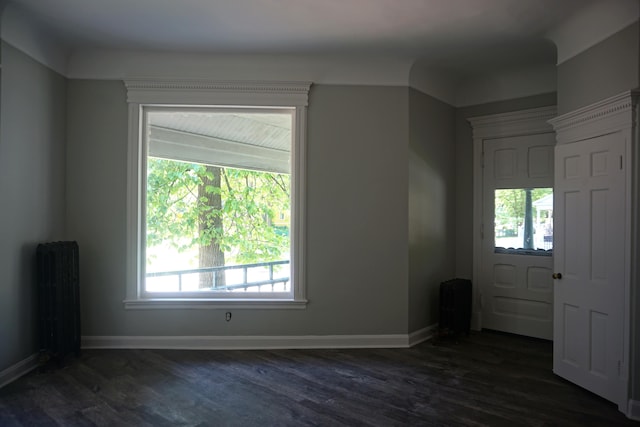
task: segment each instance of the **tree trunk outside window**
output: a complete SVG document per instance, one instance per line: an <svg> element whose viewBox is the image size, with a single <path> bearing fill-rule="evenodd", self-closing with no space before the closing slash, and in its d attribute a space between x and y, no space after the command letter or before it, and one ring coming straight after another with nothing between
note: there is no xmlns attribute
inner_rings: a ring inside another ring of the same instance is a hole
<svg viewBox="0 0 640 427"><path fill-rule="evenodd" d="M534 249L533 234L533 220L532 197L532 189L525 189L525 202L524 225L524 233L523 249Z"/></svg>
<svg viewBox="0 0 640 427"><path fill-rule="evenodd" d="M219 190L221 185L221 168L208 165L206 168L206 173L201 175L202 184L198 186L198 197L200 202L209 209L201 209L198 218L198 229L201 240L199 247L199 268L217 267L225 265L225 257L216 238L209 238L213 235L222 235L223 230L222 213L222 198ZM224 271L219 271L215 273L210 272L200 273L199 289L225 286L225 276ZM219 191L210 191L212 187Z"/></svg>

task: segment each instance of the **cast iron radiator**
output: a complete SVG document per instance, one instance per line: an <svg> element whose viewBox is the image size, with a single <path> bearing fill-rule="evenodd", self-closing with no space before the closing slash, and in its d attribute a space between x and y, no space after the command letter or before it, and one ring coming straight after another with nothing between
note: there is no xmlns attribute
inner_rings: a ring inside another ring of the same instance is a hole
<svg viewBox="0 0 640 427"><path fill-rule="evenodd" d="M440 312L439 325L440 335L454 334L460 332L464 332L468 335L470 330L472 285L470 280L462 279L453 279L441 283L440 288Z"/></svg>
<svg viewBox="0 0 640 427"><path fill-rule="evenodd" d="M37 284L39 308L39 332L41 357L45 359L56 359L59 363L70 353L80 354L80 314L79 291L79 249L76 242L55 242L37 245Z"/></svg>

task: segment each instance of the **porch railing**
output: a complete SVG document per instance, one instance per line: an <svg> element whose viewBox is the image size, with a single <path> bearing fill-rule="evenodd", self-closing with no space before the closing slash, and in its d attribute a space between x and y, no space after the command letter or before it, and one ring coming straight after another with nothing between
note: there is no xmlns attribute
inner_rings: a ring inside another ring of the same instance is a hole
<svg viewBox="0 0 640 427"><path fill-rule="evenodd" d="M199 289L208 289L218 291L227 291L242 290L246 291L252 287L262 287L269 284L273 293L275 285L281 283L285 288L290 279L289 277L274 277L274 267L289 264L289 260L282 261L277 261L237 265L202 268L185 270L169 271L147 273L145 277L150 278L176 276L178 281L178 290L182 291L184 282L183 277L187 275L206 273L211 273L211 286ZM218 273L221 272L231 271L232 270L242 270L242 281L239 283L220 285L217 282ZM249 270L265 269L266 268L268 272L268 278L254 281L248 281L249 274Z"/></svg>

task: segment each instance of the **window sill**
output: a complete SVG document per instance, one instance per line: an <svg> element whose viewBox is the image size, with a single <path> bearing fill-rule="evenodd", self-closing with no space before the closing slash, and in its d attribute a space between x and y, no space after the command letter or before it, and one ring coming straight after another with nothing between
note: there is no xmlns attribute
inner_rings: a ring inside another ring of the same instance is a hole
<svg viewBox="0 0 640 427"><path fill-rule="evenodd" d="M307 300L257 299L215 299L193 298L151 298L147 299L132 299L123 301L125 309L305 309L308 302Z"/></svg>
<svg viewBox="0 0 640 427"><path fill-rule="evenodd" d="M553 250L535 249L512 248L496 247L494 249L494 253L498 254L521 255L535 256L552 257L553 255Z"/></svg>

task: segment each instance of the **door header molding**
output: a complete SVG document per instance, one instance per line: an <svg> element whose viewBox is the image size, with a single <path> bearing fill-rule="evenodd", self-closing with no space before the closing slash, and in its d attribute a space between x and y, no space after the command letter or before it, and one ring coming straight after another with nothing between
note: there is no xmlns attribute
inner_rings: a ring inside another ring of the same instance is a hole
<svg viewBox="0 0 640 427"><path fill-rule="evenodd" d="M549 120L555 117L557 113L557 106L550 106L505 113L474 117L467 119L472 127L474 141L491 138L508 137L512 136L527 135L552 132L554 128L549 124Z"/></svg>
<svg viewBox="0 0 640 427"><path fill-rule="evenodd" d="M549 120L556 133L557 144L563 144L582 140L631 128L634 124L635 111L640 95L640 90L635 90L624 92Z"/></svg>

